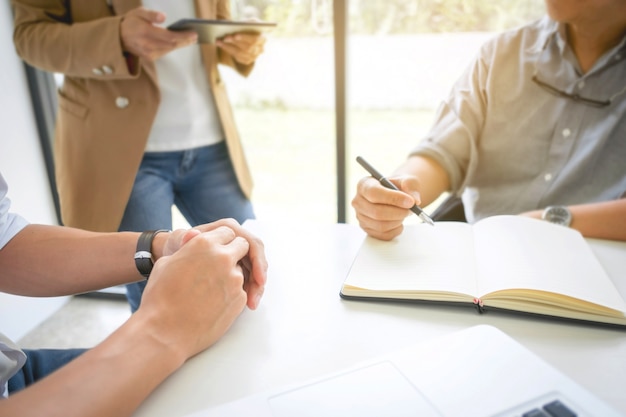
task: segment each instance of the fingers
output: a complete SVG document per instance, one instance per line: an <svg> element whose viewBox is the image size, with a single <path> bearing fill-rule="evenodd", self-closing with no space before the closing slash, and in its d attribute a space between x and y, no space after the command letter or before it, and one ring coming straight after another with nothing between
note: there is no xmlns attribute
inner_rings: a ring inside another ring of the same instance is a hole
<svg viewBox="0 0 626 417"><path fill-rule="evenodd" d="M231 218L224 218L213 222L199 225L192 228L204 232L214 230L219 227L224 226L228 227L234 230L238 230L241 226L235 219Z"/></svg>
<svg viewBox="0 0 626 417"><path fill-rule="evenodd" d="M260 54L264 52L264 47L266 40L264 36L257 34L245 33L243 32L227 36L222 39L217 41L216 45L227 53L232 56L234 60L245 65L250 65L257 59Z"/></svg>
<svg viewBox="0 0 626 417"><path fill-rule="evenodd" d="M243 286L244 275L239 264L240 260L245 257L248 253L250 246L246 239L238 235L230 228L225 226L221 226L213 230L197 235L188 242L192 242L196 239L201 239L206 241L209 245L203 245L198 248L201 252L196 255L200 257L207 256L215 256L219 253L221 257L226 257L225 262L229 264L231 268L235 268L239 273L237 274L241 279L241 285Z"/></svg>
<svg viewBox="0 0 626 417"><path fill-rule="evenodd" d="M184 238L190 238L176 253L169 257L178 261L183 260L191 268L193 264L196 271L201 271L199 277L203 281L217 283L223 288L231 288L229 297L236 297L238 292L245 296L243 292L246 275L239 261L247 256L250 246L247 240L237 234L231 229L223 225L213 230L203 233L195 231L185 233ZM198 281L190 284L197 285ZM183 285L181 280L178 285Z"/></svg>
<svg viewBox="0 0 626 417"><path fill-rule="evenodd" d="M408 210L417 202L412 196L403 191L392 190L382 186L378 181L371 177L365 177L358 182L356 194L352 201L352 205L355 210L357 219L361 228L371 236L384 240L391 240L402 232L404 219L412 213ZM391 180L400 188L406 188L407 184L401 183L408 180L396 179ZM412 185L410 180L408 185Z"/></svg>
<svg viewBox="0 0 626 417"><path fill-rule="evenodd" d="M186 230L180 229L170 233L163 250L163 255L172 255L193 239L204 234L205 234L204 238L215 244L223 245L231 242L236 236L235 232L225 224L223 226L212 222L212 224Z"/></svg>
<svg viewBox="0 0 626 417"><path fill-rule="evenodd" d="M150 10L143 8L136 8L127 13L122 20L120 30L120 37L124 51L145 59L154 60L167 53L177 48L183 47L197 42L197 33L189 31L180 32L170 31L158 25L165 21L165 15L161 12Z"/></svg>
<svg viewBox="0 0 626 417"><path fill-rule="evenodd" d="M246 239L238 235L230 228L224 226L198 236L204 238L210 241L210 243L220 245L225 248L232 258L233 265L237 265L239 261L246 256L249 250L250 246Z"/></svg>
<svg viewBox="0 0 626 417"><path fill-rule="evenodd" d="M245 272L239 261L247 255L249 248L249 242L225 225L203 233L197 230L178 233L181 241L188 239L173 255L159 259L156 263L149 282L143 295L141 305L137 313L151 322L155 322L158 329L159 337L163 337L168 345L177 346L189 357L211 345L224 334L245 307L247 302L247 295L244 290Z"/></svg>
<svg viewBox="0 0 626 417"><path fill-rule="evenodd" d="M172 232L166 246L167 250L166 254L172 254L197 237L202 237L213 245L234 245L230 249L234 263L239 263L244 281L243 287L247 294L247 304L250 309L256 309L260 302L267 279L268 264L265 253L265 248L263 242L233 219L222 219L215 222L201 225L189 230L179 230Z"/></svg>
<svg viewBox="0 0 626 417"><path fill-rule="evenodd" d="M408 214L408 210L415 204L415 200L410 196L404 192L390 189L383 187L378 181L371 177L365 177L358 182L357 189L357 193L352 202L352 204L358 215L364 216L379 221L395 221L404 219Z"/></svg>
<svg viewBox="0 0 626 417"><path fill-rule="evenodd" d="M246 229L233 219L223 219L211 224L199 226L199 228L206 229L217 227L226 227L232 230L238 236L244 239L248 244L248 250L246 254L240 258L240 263L245 277L244 288L247 294L247 306L253 310L257 308L262 297L267 280L268 261L266 257L264 244L261 240Z"/></svg>
<svg viewBox="0 0 626 417"><path fill-rule="evenodd" d="M365 177L358 182L357 189L357 193L363 195L367 200L373 204L382 204L406 209L410 209L415 204L420 202L412 195L416 192L411 193L411 188L415 187L414 180L406 177L396 178L390 178L390 181L394 183L401 191L389 189L381 185L377 180L372 177Z"/></svg>
<svg viewBox="0 0 626 417"><path fill-rule="evenodd" d="M222 219L215 222L198 226L193 228L203 232L216 229L216 228L225 226L233 230L237 235L246 239L250 246L249 252L247 257L250 264L250 272L261 285L265 285L268 263L265 254L264 242L242 226L234 219Z"/></svg>
<svg viewBox="0 0 626 417"><path fill-rule="evenodd" d="M357 218L359 225L368 235L381 240L387 241L391 240L402 233L404 226L402 221L393 221L383 222L357 215Z"/></svg>
<svg viewBox="0 0 626 417"><path fill-rule="evenodd" d="M260 34L254 33L241 32L232 35L228 35L223 38L217 41L227 45L232 45L240 49L245 50L250 49L257 48L258 51L262 52L267 39L266 37Z"/></svg>
<svg viewBox="0 0 626 417"><path fill-rule="evenodd" d="M250 245L248 254L245 260L247 266L248 265L253 280L260 286L264 286L267 279L268 262L266 257L264 244L261 239L253 235L248 231L242 228L238 232L248 241Z"/></svg>
<svg viewBox="0 0 626 417"><path fill-rule="evenodd" d="M247 295L247 307L254 311L259 305L264 292L265 284L265 273L261 274L255 274L251 273L253 264L252 264L247 257L240 260L240 265L245 278L243 288Z"/></svg>
<svg viewBox="0 0 626 417"><path fill-rule="evenodd" d="M373 205L369 203L363 203L362 199L355 197L352 202L356 212L356 217L361 228L369 235L378 239L385 240L390 240L402 233L403 229L403 223L406 216L410 215L410 211L389 206ZM385 213L387 216L383 216L379 213ZM381 217L388 217L382 221ZM358 207L365 206L364 210Z"/></svg>
<svg viewBox="0 0 626 417"><path fill-rule="evenodd" d="M215 223L227 225L236 235L246 240L249 244L247 254L241 258L240 262L245 277L244 288L247 294L247 306L253 310L257 308L263 295L267 279L268 264L265 253L265 249L263 241L241 226L234 219L224 219Z"/></svg>

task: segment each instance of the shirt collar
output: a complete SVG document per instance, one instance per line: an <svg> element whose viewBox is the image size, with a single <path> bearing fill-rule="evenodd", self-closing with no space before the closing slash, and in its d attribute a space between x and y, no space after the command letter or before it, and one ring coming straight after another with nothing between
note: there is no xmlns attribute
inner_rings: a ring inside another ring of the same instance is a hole
<svg viewBox="0 0 626 417"><path fill-rule="evenodd" d="M555 21L546 16L546 19L544 35L541 41L542 50L548 47L551 42L555 43L562 57L572 56L577 67L577 62L571 49L568 44L567 39L566 25ZM605 53L596 63L590 72L594 72L598 69L614 63L626 58L626 33L620 43Z"/></svg>

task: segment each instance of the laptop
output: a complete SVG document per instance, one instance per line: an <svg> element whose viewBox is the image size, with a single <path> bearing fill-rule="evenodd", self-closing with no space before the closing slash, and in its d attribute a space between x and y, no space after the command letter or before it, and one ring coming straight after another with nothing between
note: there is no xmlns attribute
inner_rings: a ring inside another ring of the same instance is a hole
<svg viewBox="0 0 626 417"><path fill-rule="evenodd" d="M287 387L260 393L192 414L187 417L221 416L290 417L402 417L408 416L431 417L604 417L623 416L600 399L548 364L495 327L479 325L403 349L337 372Z"/></svg>

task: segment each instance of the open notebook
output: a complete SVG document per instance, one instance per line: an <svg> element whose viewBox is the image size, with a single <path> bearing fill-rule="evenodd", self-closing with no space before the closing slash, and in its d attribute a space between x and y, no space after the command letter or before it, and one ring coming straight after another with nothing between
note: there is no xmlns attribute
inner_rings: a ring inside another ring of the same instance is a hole
<svg viewBox="0 0 626 417"><path fill-rule="evenodd" d="M622 415L585 389L553 368L502 332L491 326L481 325L410 347L336 373L281 389L260 393L208 410L198 412L187 417L221 416L296 417L306 416L339 417L390 417L409 416L432 417L505 417L522 416L533 410L541 410L544 414L528 414L535 416L613 417Z"/></svg>
<svg viewBox="0 0 626 417"><path fill-rule="evenodd" d="M521 216L501 215L485 218L473 224L454 222L440 222L434 227L426 224L408 225L401 235L390 241L383 241L370 237L365 238L340 291L342 298L357 300L397 300L419 302L434 302L460 306L472 306L480 312L498 311L503 310L537 316L582 321L596 324L626 327L626 302L583 236L576 230Z"/></svg>

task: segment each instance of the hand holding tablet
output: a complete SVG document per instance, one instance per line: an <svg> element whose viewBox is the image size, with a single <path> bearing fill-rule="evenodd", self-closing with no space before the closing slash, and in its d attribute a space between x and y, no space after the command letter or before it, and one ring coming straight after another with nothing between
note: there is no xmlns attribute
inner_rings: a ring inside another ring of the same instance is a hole
<svg viewBox="0 0 626 417"><path fill-rule="evenodd" d="M211 20L203 19L181 19L168 26L167 29L174 31L187 31L185 30L195 31L198 35L198 43L215 43L216 40L228 35L241 32L245 32L260 33L268 31L275 27L277 23L269 22L247 21Z"/></svg>

